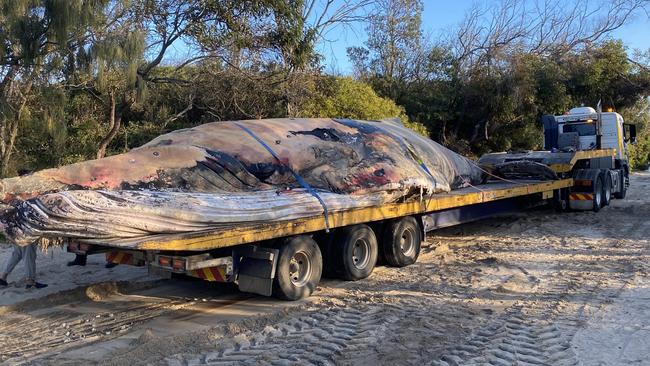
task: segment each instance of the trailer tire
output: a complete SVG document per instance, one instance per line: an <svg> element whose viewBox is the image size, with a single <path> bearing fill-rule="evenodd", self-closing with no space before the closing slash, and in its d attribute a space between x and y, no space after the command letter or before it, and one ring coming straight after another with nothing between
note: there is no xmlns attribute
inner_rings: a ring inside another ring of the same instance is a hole
<svg viewBox="0 0 650 366"><path fill-rule="evenodd" d="M611 193L612 187L611 176L607 170L604 170L601 175L603 181L602 198L602 202L601 206L604 207L609 205L611 200Z"/></svg>
<svg viewBox="0 0 650 366"><path fill-rule="evenodd" d="M593 212L597 212L602 208L603 182L602 177L598 174L594 183L593 196Z"/></svg>
<svg viewBox="0 0 650 366"><path fill-rule="evenodd" d="M372 272L377 262L378 252L378 245L376 237L372 229L368 226L363 224L359 224L342 229L339 233L338 239L336 242L337 247L335 253L337 261L340 278L345 280L352 281L363 279L369 276Z"/></svg>
<svg viewBox="0 0 650 366"><path fill-rule="evenodd" d="M305 298L311 295L316 288L321 278L323 265L321 253L317 244L311 237L305 236L294 236L285 239L279 247L279 254L275 277L273 285L273 294L276 298L293 301Z"/></svg>
<svg viewBox="0 0 650 366"><path fill-rule="evenodd" d="M567 188L560 189L554 190L554 195L551 202L552 207L556 212L561 213L570 211L568 195L569 195Z"/></svg>
<svg viewBox="0 0 650 366"><path fill-rule="evenodd" d="M418 224L414 217L409 216L391 221L387 224L382 237L382 250L387 263L391 266L396 267L404 267L415 263L420 253L422 237L422 233Z"/></svg>

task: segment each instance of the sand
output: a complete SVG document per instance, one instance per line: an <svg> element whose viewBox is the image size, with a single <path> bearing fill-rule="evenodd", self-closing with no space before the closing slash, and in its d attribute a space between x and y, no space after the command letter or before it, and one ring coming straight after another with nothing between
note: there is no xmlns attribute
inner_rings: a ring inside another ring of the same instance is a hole
<svg viewBox="0 0 650 366"><path fill-rule="evenodd" d="M9 286L4 288L0 287L0 306L12 305L30 299L36 299L44 296L93 284L111 281L140 281L153 280L148 275L148 271L144 268L129 266L119 266L109 269L105 268L105 256L101 254L88 256L87 265L83 267L79 266L67 267L67 263L75 258L74 254L67 252L59 247L37 252L37 281L48 284L47 288L35 290L25 290L25 269L22 262L18 264L8 278ZM3 242L0 246L0 271L4 271L7 258L11 257L12 246Z"/></svg>

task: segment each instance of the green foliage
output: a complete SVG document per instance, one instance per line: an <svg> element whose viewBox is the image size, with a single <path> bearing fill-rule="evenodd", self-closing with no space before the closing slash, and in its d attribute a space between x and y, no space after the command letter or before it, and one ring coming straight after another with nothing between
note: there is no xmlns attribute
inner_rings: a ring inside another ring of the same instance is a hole
<svg viewBox="0 0 650 366"><path fill-rule="evenodd" d="M374 91L370 85L354 80L349 77L330 77L323 80L324 93L315 97L304 106L301 115L305 117L347 118L365 120L377 120L398 117L408 127L424 135L428 134L426 128L421 124L409 121L403 108L395 104L392 100L381 97Z"/></svg>
<svg viewBox="0 0 650 366"><path fill-rule="evenodd" d="M58 151L67 137L64 110L68 95L60 85L65 69L77 63L75 59L76 50L85 39L89 39L89 31L105 17L103 11L108 4L109 0L0 0L0 126L3 132L0 137L0 173L4 176L12 174L22 165L39 167L52 165L55 160L47 148ZM14 155L16 151L24 160L18 160ZM16 144L25 146L22 150L16 148Z"/></svg>
<svg viewBox="0 0 650 366"><path fill-rule="evenodd" d="M631 63L623 45L617 41L609 41L588 49L557 55L543 55L521 51L501 56L491 64L483 64L473 67L460 67L460 62L449 50L439 46L430 49L427 68L415 80L403 79L400 83L390 74L378 73L370 66L361 72L362 78L368 81L380 95L390 97L399 105L404 107L409 119L424 124L431 133L431 137L465 155L478 156L488 152L495 151L540 149L542 141L542 128L539 118L545 114L559 115L575 106L586 105L595 106L601 99L604 107L624 108L635 104L642 96L650 94L650 72ZM379 50L371 50L369 58L382 56Z"/></svg>
<svg viewBox="0 0 650 366"><path fill-rule="evenodd" d="M122 27L119 32L115 32L94 44L91 53L95 60L96 68L91 72L96 73L97 85L99 90L105 90L109 88L125 88L135 86L137 75L138 67L142 62L145 45L143 33L135 29L130 29L127 27Z"/></svg>
<svg viewBox="0 0 650 366"><path fill-rule="evenodd" d="M622 110L620 112L627 124L628 123L635 124L637 129L637 140L636 144L632 145L628 151L630 167L636 170L647 170L650 166L650 100L643 98L633 105Z"/></svg>

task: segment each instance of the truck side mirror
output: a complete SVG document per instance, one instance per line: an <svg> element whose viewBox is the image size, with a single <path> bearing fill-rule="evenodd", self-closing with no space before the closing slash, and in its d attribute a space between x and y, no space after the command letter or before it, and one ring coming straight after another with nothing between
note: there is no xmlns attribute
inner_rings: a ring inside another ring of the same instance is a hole
<svg viewBox="0 0 650 366"><path fill-rule="evenodd" d="M636 142L636 125L628 124L624 124L624 126L625 142L629 142L631 144L635 144Z"/></svg>

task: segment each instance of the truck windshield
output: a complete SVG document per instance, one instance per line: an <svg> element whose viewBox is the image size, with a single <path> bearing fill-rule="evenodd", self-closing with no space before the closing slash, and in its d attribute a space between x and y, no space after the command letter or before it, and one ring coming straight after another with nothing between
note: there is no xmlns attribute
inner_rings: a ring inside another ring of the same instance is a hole
<svg viewBox="0 0 650 366"><path fill-rule="evenodd" d="M577 132L579 136L592 136L596 134L596 127L595 123L573 123L571 124L565 124L563 128L563 133L572 132Z"/></svg>

